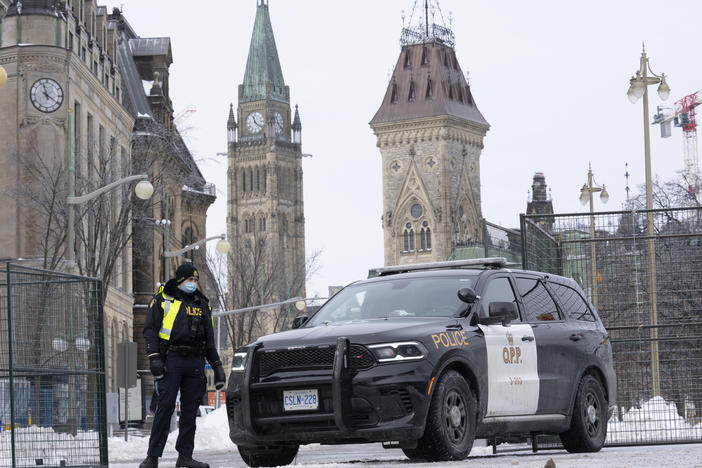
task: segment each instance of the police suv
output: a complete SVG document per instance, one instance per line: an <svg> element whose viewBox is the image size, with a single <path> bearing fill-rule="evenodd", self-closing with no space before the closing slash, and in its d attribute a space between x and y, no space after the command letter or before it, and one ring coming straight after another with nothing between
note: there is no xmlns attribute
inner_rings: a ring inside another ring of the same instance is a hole
<svg viewBox="0 0 702 468"><path fill-rule="evenodd" d="M314 315L297 317L291 330L266 336L236 351L226 394L230 436L248 466L274 466L292 463L300 444L316 443L327 444L382 442L386 448L401 448L409 458L433 461L460 460L469 455L474 438L517 437L538 434L557 434L569 452L598 452L605 441L609 409L614 405L616 393L611 346L605 328L580 287L571 279L537 272L507 269L504 258L479 259L379 268L377 277L351 284L327 301Z"/></svg>

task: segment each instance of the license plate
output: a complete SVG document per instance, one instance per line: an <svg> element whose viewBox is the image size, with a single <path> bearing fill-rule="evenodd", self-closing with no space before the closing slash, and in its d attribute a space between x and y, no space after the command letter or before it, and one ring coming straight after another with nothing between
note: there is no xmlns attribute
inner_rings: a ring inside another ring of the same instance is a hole
<svg viewBox="0 0 702 468"><path fill-rule="evenodd" d="M284 410L287 411L312 410L318 409L318 393L317 389L307 389L305 390L291 390L283 392Z"/></svg>

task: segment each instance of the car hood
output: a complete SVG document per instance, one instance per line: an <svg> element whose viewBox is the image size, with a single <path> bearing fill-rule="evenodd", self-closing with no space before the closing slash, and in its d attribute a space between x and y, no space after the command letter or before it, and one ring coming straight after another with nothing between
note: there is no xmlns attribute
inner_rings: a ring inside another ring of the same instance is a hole
<svg viewBox="0 0 702 468"><path fill-rule="evenodd" d="M445 331L447 325L456 323L457 319L444 317L437 318L387 318L373 319L363 321L305 327L269 335L260 338L255 342L271 348L298 346L311 346L336 343L337 337L347 337L352 343L365 344L372 344L399 341L415 340L433 333Z"/></svg>

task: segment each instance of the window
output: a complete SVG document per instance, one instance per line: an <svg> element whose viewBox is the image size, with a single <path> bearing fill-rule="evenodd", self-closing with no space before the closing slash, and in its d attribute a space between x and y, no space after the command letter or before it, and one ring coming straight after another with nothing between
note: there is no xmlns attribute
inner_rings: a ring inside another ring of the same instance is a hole
<svg viewBox="0 0 702 468"><path fill-rule="evenodd" d="M559 299L559 301L563 307L565 313L571 319L590 322L594 322L597 320L583 297L575 289L556 283L549 283Z"/></svg>
<svg viewBox="0 0 702 468"><path fill-rule="evenodd" d="M431 243L431 232L430 228L426 228L426 233L427 245L426 249L429 250L433 249L432 248Z"/></svg>
<svg viewBox="0 0 702 468"><path fill-rule="evenodd" d="M453 100L453 86L450 84L448 84L448 96L450 100Z"/></svg>
<svg viewBox="0 0 702 468"><path fill-rule="evenodd" d="M410 68L411 66L411 51L408 49L405 54L404 67L406 68Z"/></svg>
<svg viewBox="0 0 702 468"><path fill-rule="evenodd" d="M411 223L407 223L403 235L403 241L404 239L403 248L403 252L415 252L415 242L414 231L412 227Z"/></svg>
<svg viewBox="0 0 702 468"><path fill-rule="evenodd" d="M425 97L427 99L431 99L433 96L433 82L429 76L427 82L427 87Z"/></svg>
<svg viewBox="0 0 702 468"><path fill-rule="evenodd" d="M516 280L517 286L523 301L526 310L525 314L527 322L533 322L561 320L558 310L554 301L542 283L535 278L519 277Z"/></svg>
<svg viewBox="0 0 702 468"><path fill-rule="evenodd" d="M415 88L415 84L414 80L411 80L410 82L408 98L408 101L412 102L415 101L416 95Z"/></svg>
<svg viewBox="0 0 702 468"><path fill-rule="evenodd" d="M409 234L410 247L410 251L414 251L415 249L415 241L414 230L412 229L410 229Z"/></svg>
<svg viewBox="0 0 702 468"><path fill-rule="evenodd" d="M428 226L428 222L424 220L420 233L420 250L431 250L431 232Z"/></svg>
<svg viewBox="0 0 702 468"><path fill-rule="evenodd" d="M263 173L263 192L264 194L267 193L267 170L268 169L264 168Z"/></svg>
<svg viewBox="0 0 702 468"><path fill-rule="evenodd" d="M508 278L504 277L500 277L491 280L482 296L481 303L481 307L479 312L481 317L488 317L489 305L493 302L509 302L517 305L516 297L510 283ZM518 318L512 321L517 323L520 319Z"/></svg>
<svg viewBox="0 0 702 468"><path fill-rule="evenodd" d="M398 88L396 83L394 82L393 81L391 97L391 102L393 103L397 103L398 101Z"/></svg>
<svg viewBox="0 0 702 468"><path fill-rule="evenodd" d="M403 248L403 252L408 252L409 250L409 234L407 230L405 230L404 233L404 239Z"/></svg>
<svg viewBox="0 0 702 468"><path fill-rule="evenodd" d="M67 48L72 51L73 51L74 43L74 37L72 33L70 32L69 31L68 40L68 46Z"/></svg>
<svg viewBox="0 0 702 468"><path fill-rule="evenodd" d="M242 174L242 192L245 193L246 191L246 174L245 169ZM248 233L248 230L247 231Z"/></svg>
<svg viewBox="0 0 702 468"><path fill-rule="evenodd" d="M248 233L249 231L249 220L247 220L249 219L245 220L245 233Z"/></svg>
<svg viewBox="0 0 702 468"><path fill-rule="evenodd" d="M424 66L428 66L429 64L429 60L427 48L425 45L422 50L422 54L421 65Z"/></svg>
<svg viewBox="0 0 702 468"><path fill-rule="evenodd" d="M259 168L257 167L255 172L256 176L256 191L259 192L260 192L260 175Z"/></svg>
<svg viewBox="0 0 702 468"><path fill-rule="evenodd" d="M253 191L253 169L250 168L249 171L249 186L251 191Z"/></svg>

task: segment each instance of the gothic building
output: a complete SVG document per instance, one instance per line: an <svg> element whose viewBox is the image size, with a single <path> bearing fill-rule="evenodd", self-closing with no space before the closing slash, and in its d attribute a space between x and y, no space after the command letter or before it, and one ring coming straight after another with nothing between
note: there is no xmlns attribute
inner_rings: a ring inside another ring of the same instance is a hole
<svg viewBox="0 0 702 468"><path fill-rule="evenodd" d="M551 215L554 213L552 200L548 194L547 187L545 180L545 176L543 172L536 172L533 177L531 200L527 203L526 215L533 215L538 214L547 215ZM548 231L552 229L554 220L552 217L535 218L535 220L540 226Z"/></svg>
<svg viewBox="0 0 702 468"><path fill-rule="evenodd" d="M470 87L456 57L454 34L450 29L420 17L419 25L410 25L402 30L401 51L381 105L370 123L382 156L384 253L386 265L448 260L456 247L479 241L481 237L480 155L489 125L478 109Z"/></svg>
<svg viewBox="0 0 702 468"><path fill-rule="evenodd" d="M305 275L304 219L301 135L301 123L297 106L293 116L290 105L290 88L285 84L279 60L267 3L263 0L258 4L243 83L238 87L238 105L236 110L231 106L227 123L228 137L228 235L232 248L229 279L233 307L267 303L296 296L304 296Z"/></svg>

